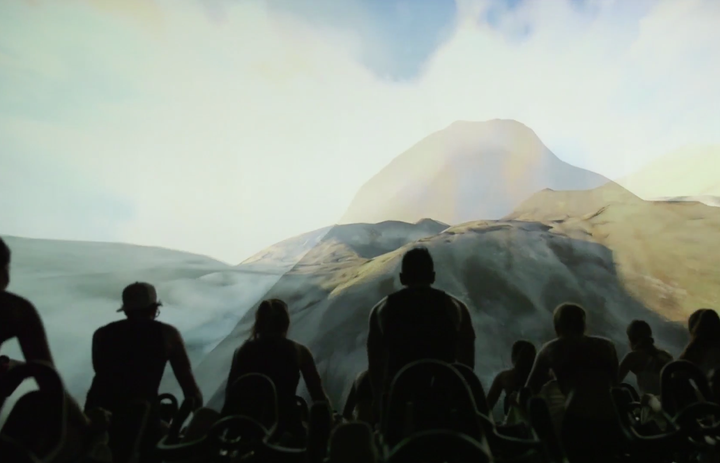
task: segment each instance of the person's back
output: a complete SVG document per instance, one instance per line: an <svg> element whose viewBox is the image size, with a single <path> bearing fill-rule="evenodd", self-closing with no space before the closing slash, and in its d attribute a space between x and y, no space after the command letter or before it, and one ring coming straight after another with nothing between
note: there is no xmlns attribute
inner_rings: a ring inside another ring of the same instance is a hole
<svg viewBox="0 0 720 463"><path fill-rule="evenodd" d="M307 347L286 338L290 323L288 306L278 298L262 301L255 315L255 320L250 338L241 345L234 354L227 382L226 397L226 404L234 402L232 386L244 374L257 373L268 376L275 385L278 401L278 434L282 435L288 433L287 442L299 444L305 434L295 397L301 374L313 401L330 402L325 392L312 355Z"/></svg>
<svg viewBox="0 0 720 463"><path fill-rule="evenodd" d="M371 310L367 343L368 367L377 414L381 398L388 389L397 372L411 362L423 359L436 359L450 363L459 362L474 368L474 345L475 335L467 306L452 296L431 286L435 280L434 263L427 249L420 247L408 251L403 258L400 280L405 288L385 298Z"/></svg>
<svg viewBox="0 0 720 463"><path fill-rule="evenodd" d="M691 331L691 339L679 359L691 361L707 373L720 366L720 318L715 310L709 309L700 309L693 314L689 322L689 326Z"/></svg>
<svg viewBox="0 0 720 463"><path fill-rule="evenodd" d="M254 339L250 339L237 350L233 362L232 374L228 380L228 388L242 376L249 373L258 373L268 376L273 382L275 386L280 409L285 410L289 407L294 407L296 392L301 377L298 348L295 342L280 336L264 336Z"/></svg>
<svg viewBox="0 0 720 463"><path fill-rule="evenodd" d="M525 384L528 378L536 357L536 350L533 344L525 340L520 340L513 343L511 358L513 368L501 372L497 375L492 384L487 396L488 407L492 410L504 391L505 397L503 407L504 413L508 414L512 406L516 401L516 397Z"/></svg>
<svg viewBox="0 0 720 463"><path fill-rule="evenodd" d="M604 338L585 335L585 310L576 304L561 304L554 312L554 324L558 338L546 344L538 354L527 384L534 393L538 393L549 372L552 371L562 392L566 396L565 411L562 417L562 441L571 462L579 458L596 457L604 459L616 451L620 441L614 407L610 391L612 387L618 384L618 360L616 351L612 342Z"/></svg>
<svg viewBox="0 0 720 463"><path fill-rule="evenodd" d="M151 407L141 448L142 455L148 454L165 432L165 426L160 417L157 399L161 380L167 363L170 363L186 399L191 399L195 408L202 406L203 398L194 378L182 337L178 331L170 325L156 321L162 304L159 300L155 288L149 283L136 282L126 287L122 294L122 307L116 311L125 313L126 319L114 322L98 329L93 335L92 348L92 363L95 374L86 398L85 409L88 413L93 410L104 409L116 414L110 429L110 448L114 458L122 460L129 456L131 435L127 435L127 424L118 419L119 414L131 421L136 418L124 414L130 401L139 400L148 402Z"/></svg>
<svg viewBox="0 0 720 463"><path fill-rule="evenodd" d="M391 379L404 366L414 361L424 359L435 359L450 363L454 362L457 348L459 316L453 302L445 292L429 287L419 287L417 288L405 288L389 296L378 312L379 321L388 355L387 376Z"/></svg>
<svg viewBox="0 0 720 463"><path fill-rule="evenodd" d="M659 349L655 351L639 351L634 354L638 367L634 372L636 376L638 387L641 393L646 394L660 395L661 389L661 373L664 366L673 360L672 355L665 351Z"/></svg>
<svg viewBox="0 0 720 463"><path fill-rule="evenodd" d="M590 417L605 418L612 415L612 403L610 393L610 388L617 383L617 355L613 343L607 339L593 336L579 336L577 337L563 337L547 343L541 352L543 359L553 372L563 393L569 399L566 405L568 411Z"/></svg>
<svg viewBox="0 0 720 463"><path fill-rule="evenodd" d="M127 319L111 323L97 330L94 337L93 348L93 359L95 375L87 397L86 409L97 407L112 410L132 400L144 400L152 402L157 398L160 385L169 357L164 324L155 320L139 319Z"/></svg>
<svg viewBox="0 0 720 463"><path fill-rule="evenodd" d="M627 333L630 344L632 350L623 359L619 368L619 381L623 381L627 374L631 372L635 374L640 392L646 394L660 395L660 375L663 367L674 359L669 353L655 346L651 328L648 323L641 320L634 320L628 326Z"/></svg>

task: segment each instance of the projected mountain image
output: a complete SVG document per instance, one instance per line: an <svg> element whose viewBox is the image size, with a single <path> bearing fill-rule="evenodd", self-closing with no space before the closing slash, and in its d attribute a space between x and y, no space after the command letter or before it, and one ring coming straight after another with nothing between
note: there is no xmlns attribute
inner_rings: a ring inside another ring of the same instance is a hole
<svg viewBox="0 0 720 463"><path fill-rule="evenodd" d="M397 220L412 222L428 217L450 224L455 224L478 219L498 219L509 213L532 194L545 188L560 190L580 190L598 187L609 181L605 177L563 162L550 151L530 128L515 120L496 120L481 122L458 121L443 130L431 134L394 159L391 163L367 182L356 195L340 222L345 223Z"/></svg>
<svg viewBox="0 0 720 463"><path fill-rule="evenodd" d="M685 147L662 156L635 172L616 181L643 199L654 200L679 201L695 201L714 206L720 206L720 145L701 145Z"/></svg>
<svg viewBox="0 0 720 463"><path fill-rule="evenodd" d="M427 246L435 259L439 288L451 292L469 304L477 336L477 372L488 382L497 371L509 367L506 354L515 340L526 337L539 345L552 336L552 309L562 301L575 300L589 308L591 332L613 339L622 355L627 351L624 329L633 318L645 319L654 326L656 341L677 356L687 340L685 319L696 308L710 305L720 297L720 275L715 268L720 254L712 245L720 228L720 210L697 203L645 202L615 184L609 184L594 190L558 192L546 190L533 196L505 218L495 221L474 221L451 227L383 254L387 250L378 246L375 257L363 256L341 239L332 239L319 244L302 259L266 295L288 301L292 315L291 337L309 345L314 353L333 401L342 401L354 376L366 367L365 339L370 308L385 295L401 287L397 275L402 254L416 244ZM200 376L220 385L218 391L206 384L206 392L215 393L211 404L218 407L222 400L222 381L234 349L246 338L253 319L249 313L228 337L197 367ZM346 234L356 226L364 233L373 225L343 225ZM407 224L385 222L376 226L386 230L392 225L403 229ZM682 260L683 266L672 264Z"/></svg>
<svg viewBox="0 0 720 463"><path fill-rule="evenodd" d="M720 52L720 0L669 1L501 0L185 0L0 0L0 394L0 461L214 461L222 458L252 463L320 460L361 463L417 460L520 461L715 461L720 451L720 411L720 324ZM51 360L62 382L42 378L56 374L32 361ZM36 371L42 377L14 380Z"/></svg>
<svg viewBox="0 0 720 463"><path fill-rule="evenodd" d="M116 311L121 305L121 293L125 286L136 281L151 281L156 287L163 305L161 319L176 326L183 334L191 361L198 363L224 337L241 318L281 277L282 273L235 268L211 258L167 249L122 244L43 240L2 236L13 252L11 291L27 297L35 304L43 319L53 354L67 388L82 404L92 377L91 342L94 329L121 318ZM18 345L12 341L3 346L2 353L13 358L22 358ZM1 419L9 412L10 407L3 407ZM24 390L32 386L24 383Z"/></svg>
<svg viewBox="0 0 720 463"><path fill-rule="evenodd" d="M494 121L486 123L460 123L429 137L401 156L364 186L347 212L348 221L366 198L389 197L394 173L417 166L407 177L397 177L403 189L417 181L419 196L392 195L392 200L378 201L380 218L395 211L408 211L403 220L371 220L325 227L276 243L235 266L193 254L137 246L8 238L14 252L12 289L34 301L49 328L51 343L71 392L82 400L91 380L90 341L94 329L120 316L115 313L123 286L139 279L154 283L163 302L162 319L179 327L186 340L199 384L211 406L219 407L233 351L247 338L257 302L263 298L278 297L288 302L293 320L289 337L310 346L334 406L340 407L353 378L367 366L365 343L369 310L378 300L401 286L397 277L402 253L416 245L428 246L436 262L437 285L468 303L477 335L477 370L485 382L508 365L507 352L514 341L523 337L540 345L552 336L551 310L561 301L576 300L588 308L592 333L612 338L622 355L627 350L624 329L630 320L641 317L654 325L656 341L676 355L688 339L683 323L694 308L713 305L720 296L719 249L714 245L720 226L720 209L695 202L649 202L599 175L565 164L547 151L531 130L514 121ZM474 172L482 178L476 183L450 183L459 187L433 203L427 199L440 192L450 173ZM417 150L423 145L450 147L442 163L431 150ZM181 394L168 368L162 390ZM412 152L423 154L413 161Z"/></svg>

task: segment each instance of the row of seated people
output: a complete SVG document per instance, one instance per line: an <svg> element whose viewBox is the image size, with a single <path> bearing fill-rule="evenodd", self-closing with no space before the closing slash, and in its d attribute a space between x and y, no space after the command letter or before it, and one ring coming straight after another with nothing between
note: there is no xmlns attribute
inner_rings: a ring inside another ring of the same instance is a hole
<svg viewBox="0 0 720 463"><path fill-rule="evenodd" d="M468 308L456 298L432 287L435 277L432 258L426 248L415 248L404 255L400 279L405 288L383 299L371 310L367 343L368 368L354 383L341 418L335 414L333 427L344 421L362 421L375 431L376 442L399 443L388 436L400 430L382 425L392 413L391 389L403 371L418 361L435 361L457 371L472 393L475 410L492 422L491 410L504 392L507 425L526 422L529 396L538 396L548 408L552 430L535 430L541 435L558 434L563 452L572 461L608 456L606 451L621 452L623 448L606 443L621 440L617 435L617 404L610 391L631 371L636 375L643 398L643 414L652 416L660 432L668 428L668 418L662 414L661 374L672 360L670 354L654 346L651 329L646 322L633 321L627 331L632 351L619 363L614 345L607 339L585 335L585 311L576 304L563 304L554 311L554 322L557 338L544 345L537 355L531 342L519 341L512 348L513 369L498 374L486 397L474 372L475 336ZM161 304L152 285L137 282L123 290L124 319L98 329L93 337L92 354L95 375L83 410L67 393L62 396L67 408L64 443L51 452L52 461L81 461L83 457L128 462L136 452L141 461L158 461L157 443L169 434L171 423L180 426L177 417L164 419L158 396L165 364L170 363L185 396L184 413L194 413L184 440L208 435L222 421L247 406L249 389L237 385L250 375L260 375L271 383L277 403L275 418L263 428L272 430L273 443L285 448L302 448L308 444L308 415L297 404L296 389L302 376L313 401L332 409L309 349L286 338L291 323L286 303L274 298L260 303L250 338L235 351L220 407L203 408L203 398L193 376L182 338L176 329L157 320ZM0 344L16 336L27 362L54 366L43 325L34 307L27 300L6 291L9 281L10 251L0 239L0 288ZM709 372L720 349L720 319L715 311L702 308L688 320L692 339L680 358ZM39 454L48 453L47 442L33 442L46 399L41 394L17 404L2 434ZM137 401L150 404L139 446L134 450L119 436L121 418ZM9 367L0 379L0 392L6 395L16 387ZM102 455L103 444L109 431L109 455ZM439 402L433 393L415 402ZM482 442L481 435L469 437Z"/></svg>

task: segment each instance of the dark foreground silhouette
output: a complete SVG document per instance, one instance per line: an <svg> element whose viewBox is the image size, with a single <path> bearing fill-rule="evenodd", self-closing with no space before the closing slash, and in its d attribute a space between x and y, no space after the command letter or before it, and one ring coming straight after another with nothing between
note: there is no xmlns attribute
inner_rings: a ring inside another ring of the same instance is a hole
<svg viewBox="0 0 720 463"><path fill-rule="evenodd" d="M97 329L93 338L92 355L95 376L83 409L67 394L52 359L42 321L31 302L6 291L10 278L11 251L0 241L0 344L17 337L25 361L0 357L0 407L25 379L33 378L39 387L17 401L0 433L0 457L3 462L318 462L341 463L402 462L413 463L548 462L627 462L680 463L720 461L720 368L720 318L713 309L700 309L689 319L690 342L678 361L654 344L650 325L635 319L626 330L631 350L621 363L611 340L586 334L586 309L570 301L555 308L553 319L556 337L539 348L520 339L509 353L514 367L498 374L487 394L475 371L475 336L467 306L457 298L432 287L435 279L433 260L425 247L411 250L404 256L400 278L404 288L380 301L370 312L367 347L369 369L357 376L340 416L329 402L310 349L287 338L290 320L287 304L275 298L260 303L249 338L235 350L219 407L207 408L196 384L180 332L157 320L161 303L152 284L136 282L122 292L123 319ZM161 376L168 362L183 389L183 401L159 391ZM312 404L296 396L301 376L306 383ZM504 393L503 420L495 420L493 409ZM637 376L640 391L622 382L630 372Z"/></svg>

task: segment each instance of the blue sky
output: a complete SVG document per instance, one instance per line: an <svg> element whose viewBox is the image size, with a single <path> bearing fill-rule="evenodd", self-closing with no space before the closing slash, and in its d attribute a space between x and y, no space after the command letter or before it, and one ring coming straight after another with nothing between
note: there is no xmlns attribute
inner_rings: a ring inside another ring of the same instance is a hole
<svg viewBox="0 0 720 463"><path fill-rule="evenodd" d="M517 119L532 128L552 151L566 161L615 178L673 150L692 144L719 143L720 108L719 2L712 0L536 0L157 0L9 0L0 4L0 233L49 238L120 241L188 250L235 262L279 240L330 224L339 218L359 187L393 158L425 136L458 120Z"/></svg>
<svg viewBox="0 0 720 463"><path fill-rule="evenodd" d="M356 17L348 13L347 2L320 0L276 0L269 3L275 8L296 14L311 24L320 24L343 28L360 35L366 44L377 44L383 49L381 54L368 48L358 55L358 59L380 77L393 80L406 80L416 78L421 72L423 65L439 45L451 37L456 18L456 6L454 0L368 0L357 3L363 11L364 20L358 22Z"/></svg>

